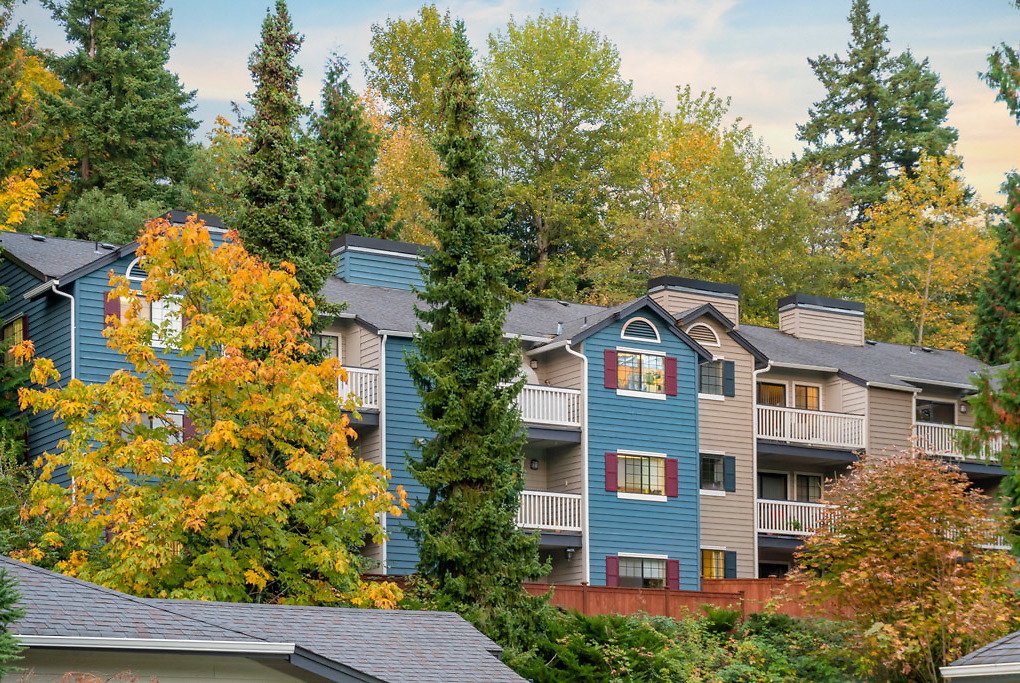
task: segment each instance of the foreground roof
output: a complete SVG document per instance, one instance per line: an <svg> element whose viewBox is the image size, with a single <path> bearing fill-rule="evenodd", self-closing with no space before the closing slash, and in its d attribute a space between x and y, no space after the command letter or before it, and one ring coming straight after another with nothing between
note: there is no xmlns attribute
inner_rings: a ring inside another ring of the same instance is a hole
<svg viewBox="0 0 1020 683"><path fill-rule="evenodd" d="M445 612L399 611L145 599L136 597L0 556L0 568L16 578L27 615L10 626L11 632L30 647L141 649L151 651L200 651L212 654L250 655L266 654L287 655L292 665L320 672L325 668L334 680L451 682L523 680L498 659L501 649L457 614Z"/></svg>
<svg viewBox="0 0 1020 683"><path fill-rule="evenodd" d="M776 329L742 324L739 332L777 366L788 365L836 371L848 379L865 385L880 386L914 392L920 385L943 386L964 391L972 389L968 378L985 367L980 361L954 351L871 341L861 347L820 341L799 339Z"/></svg>
<svg viewBox="0 0 1020 683"><path fill-rule="evenodd" d="M941 669L943 676L952 681L989 681L1020 680L1020 630L971 652Z"/></svg>

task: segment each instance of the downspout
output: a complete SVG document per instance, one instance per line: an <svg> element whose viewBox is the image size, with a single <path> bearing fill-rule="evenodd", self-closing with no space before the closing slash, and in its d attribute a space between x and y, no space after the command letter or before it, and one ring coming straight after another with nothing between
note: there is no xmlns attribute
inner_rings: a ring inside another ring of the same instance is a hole
<svg viewBox="0 0 1020 683"><path fill-rule="evenodd" d="M564 348L567 353L581 359L582 363L581 418L582 479L583 479L581 504L582 506L583 580L585 584L590 585L590 553L589 530L589 483L588 422L588 358L583 352L583 342L581 342L581 352L573 350L569 343L564 344Z"/></svg>
<svg viewBox="0 0 1020 683"><path fill-rule="evenodd" d="M76 306L74 296L56 289L60 284L59 280L53 279L23 294L24 300L30 300L47 290L70 301L70 379L76 379Z"/></svg>
<svg viewBox="0 0 1020 683"><path fill-rule="evenodd" d="M752 476L753 528L752 532L753 544L753 556L754 578L758 578L759 550L758 538L759 520L759 512L757 495L758 451L757 441L758 427L757 392L758 375L772 370L772 362L770 359L764 368L752 371L753 380L752 385L752 414L753 418L752 447Z"/></svg>
<svg viewBox="0 0 1020 683"><path fill-rule="evenodd" d="M380 465L385 469L387 465L386 436L386 343L388 335L384 333L381 340L379 371L379 419L380 441ZM382 516L382 525L386 538L383 543L381 556L382 564L382 573L388 576L388 567L387 556L389 539L387 529L388 513L384 512Z"/></svg>

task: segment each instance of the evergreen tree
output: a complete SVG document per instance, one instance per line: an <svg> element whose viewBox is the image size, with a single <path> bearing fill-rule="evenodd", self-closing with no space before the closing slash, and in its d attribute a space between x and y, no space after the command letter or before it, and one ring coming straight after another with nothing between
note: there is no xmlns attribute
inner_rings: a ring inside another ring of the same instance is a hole
<svg viewBox="0 0 1020 683"><path fill-rule="evenodd" d="M55 19L65 28L67 41L76 47L54 64L66 87L62 94L50 99L50 116L70 129L68 154L76 160L77 174L67 198L71 202L92 188L123 196L127 201L158 200L168 210L178 202L179 183L184 176L194 150L188 142L197 124L191 117L195 93L185 91L177 76L165 69L175 37L170 29L171 14L159 0L45 0Z"/></svg>
<svg viewBox="0 0 1020 683"><path fill-rule="evenodd" d="M310 112L300 101L297 84L302 70L292 63L304 39L294 32L286 2L277 0L274 13L268 10L262 26L261 41L248 61L256 89L249 97L254 113L246 120L245 133L250 142L248 154L242 165L241 207L239 211L238 228L248 250L276 267L282 260L295 264L298 279L304 292L316 297L331 271L328 255L328 242L323 230L314 224L312 203L314 194L309 143L301 128L300 118Z"/></svg>
<svg viewBox="0 0 1020 683"><path fill-rule="evenodd" d="M387 226L392 212L391 206L379 211L368 204L369 195L374 179L373 173L379 150L380 139L369 127L363 106L349 82L346 61L341 57L334 55L328 64L322 94L322 113L313 118L313 128L316 135L316 165L317 185L320 196L316 204L318 225L324 225L328 238L350 233L376 237L393 237Z"/></svg>
<svg viewBox="0 0 1020 683"><path fill-rule="evenodd" d="M514 294L505 281L510 266L509 245L497 233L500 223L495 217L495 187L486 167L486 150L478 125L476 77L462 23L458 22L452 49L452 65L440 99L446 123L437 140L447 184L431 201L437 217L434 232L440 246L425 258L425 289L420 295L417 349L407 362L421 397L420 417L436 435L422 447L421 458L411 462L411 472L429 491L412 516L419 552L418 571L436 584L440 605L463 612L495 638L510 632L508 621L532 613L542 600L527 596L520 584L544 573L537 552L537 538L523 533L515 523L523 481L520 413L513 403L521 387L518 347L503 340L503 325Z"/></svg>
<svg viewBox="0 0 1020 683"><path fill-rule="evenodd" d="M22 136L23 132L19 125L23 108L21 94L21 71L18 56L18 46L21 39L21 30L10 30L13 10L13 0L0 0L0 179L4 178L18 165L25 146Z"/></svg>
<svg viewBox="0 0 1020 683"><path fill-rule="evenodd" d="M975 331L969 349L972 354L992 365L999 365L1016 359L1017 345L1017 335L1020 330L1020 174L1011 173L1002 187L1008 194L1005 216L995 227L997 239L997 250L993 256L983 285L976 295L976 320Z"/></svg>
<svg viewBox="0 0 1020 683"><path fill-rule="evenodd" d="M856 222L863 222L865 209L884 198L893 174L901 171L912 172L922 153L942 157L957 138L957 130L944 124L951 103L946 97L938 76L930 70L927 59L918 62L909 51L894 57L888 48L887 28L877 13L872 15L868 0L854 0L849 20L852 36L846 57L826 54L808 62L826 90L826 97L809 108L809 122L798 126L798 139L808 144L800 160L800 164L821 166L831 173L840 175L854 202Z"/></svg>
<svg viewBox="0 0 1020 683"><path fill-rule="evenodd" d="M24 609L14 606L19 598L14 579L8 576L6 572L0 570L0 680L5 674L15 671L15 667L3 666L22 659L19 654L23 649L13 635L9 632L7 627L15 621L24 616Z"/></svg>

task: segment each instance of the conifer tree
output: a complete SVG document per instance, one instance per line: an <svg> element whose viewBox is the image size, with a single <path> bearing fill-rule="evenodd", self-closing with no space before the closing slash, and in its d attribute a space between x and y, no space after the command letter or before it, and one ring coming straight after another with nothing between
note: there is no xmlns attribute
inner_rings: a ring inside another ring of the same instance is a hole
<svg viewBox="0 0 1020 683"><path fill-rule="evenodd" d="M452 65L440 99L445 122L438 139L438 150L445 167L446 187L432 198L438 248L426 257L425 288L420 297L417 349L407 362L421 398L420 417L436 435L423 446L420 458L411 462L411 472L429 491L414 513L419 553L418 571L436 584L441 606L463 612L491 635L508 632L505 623L524 606L539 603L525 594L520 584L543 574L535 537L524 534L515 523L523 481L520 412L513 402L521 387L518 346L503 340L503 325L514 294L505 280L510 263L508 243L496 233L500 223L495 217L495 187L486 167L486 149L478 127L477 78L462 23L458 23L452 47Z"/></svg>
<svg viewBox="0 0 1020 683"><path fill-rule="evenodd" d="M808 144L799 162L804 165L815 165L841 177L854 202L856 222L863 222L865 209L884 198L894 173L914 170L923 151L931 156L943 156L957 138L957 130L944 124L950 105L938 76L929 67L927 59L918 62L909 51L893 57L888 46L887 28L878 15L871 12L868 0L854 0L849 20L852 36L846 56L823 55L808 62L826 90L826 97L809 108L809 120L798 128L798 139Z"/></svg>
<svg viewBox="0 0 1020 683"><path fill-rule="evenodd" d="M197 124L191 117L195 93L185 91L177 76L165 69L175 37L170 29L171 15L160 0L45 0L55 19L63 26L73 51L55 61L56 70L66 86L63 94L50 99L50 116L70 128L68 155L76 159L77 174L67 198L71 202L92 187L123 196L127 201L158 200L168 209L178 202L179 183L184 176L194 150L188 142Z"/></svg>
<svg viewBox="0 0 1020 683"><path fill-rule="evenodd" d="M1004 217L996 227L997 247L982 287L976 295L976 319L975 332L970 344L970 353L992 365L999 365L1015 359L1018 348L1017 335L1020 331L1020 174L1011 173L1002 188L1009 193Z"/></svg>
<svg viewBox="0 0 1020 683"><path fill-rule="evenodd" d="M313 193L309 143L301 128L300 119L309 113L298 95L298 81L302 70L293 63L304 38L294 32L286 2L277 0L274 13L268 11L262 25L261 41L248 61L256 89L249 97L253 112L246 122L245 133L250 142L248 154L242 165L241 206L238 219L238 228L248 250L276 267L283 261L294 263L302 290L316 297L331 271L328 255L328 242L323 231L313 222Z"/></svg>
<svg viewBox="0 0 1020 683"><path fill-rule="evenodd" d="M21 30L11 30L13 0L0 0L0 179L6 177L18 164L25 148L20 118L23 107L21 99L21 71L18 56L18 45L21 39Z"/></svg>
<svg viewBox="0 0 1020 683"><path fill-rule="evenodd" d="M322 94L322 113L313 117L313 126L316 137L316 172L319 195L316 207L318 224L323 226L329 238L349 233L377 237L392 237L388 224L392 209L374 209L368 202L380 142L378 137L369 126L363 106L349 82L346 61L335 54L328 63Z"/></svg>
<svg viewBox="0 0 1020 683"><path fill-rule="evenodd" d="M4 665L13 663L21 659L19 654L23 649L15 638L8 630L9 625L24 615L24 610L15 606L19 597L14 579L8 576L6 572L0 570L0 680L7 673L14 671L14 667Z"/></svg>

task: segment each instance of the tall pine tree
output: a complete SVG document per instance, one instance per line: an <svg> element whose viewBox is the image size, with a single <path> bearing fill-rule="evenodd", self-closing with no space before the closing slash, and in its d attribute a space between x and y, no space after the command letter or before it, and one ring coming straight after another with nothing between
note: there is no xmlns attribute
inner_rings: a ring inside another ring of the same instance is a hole
<svg viewBox="0 0 1020 683"><path fill-rule="evenodd" d="M14 579L0 569L0 679L3 679L5 674L15 671L16 667L6 666L21 659L20 653L23 649L8 629L13 622L24 616L24 610L16 606L19 597Z"/></svg>
<svg viewBox="0 0 1020 683"><path fill-rule="evenodd" d="M799 162L805 165L815 165L841 177L854 203L856 222L863 223L865 210L885 196L893 175L901 171L912 172L922 152L941 157L957 139L957 130L944 125L951 103L946 97L938 76L930 70L927 59L918 62L909 52L893 57L888 46L887 28L877 13L872 15L868 0L854 0L849 20L852 36L846 56L824 55L808 62L826 91L825 97L810 108L808 122L798 126L798 139L808 144Z"/></svg>
<svg viewBox="0 0 1020 683"><path fill-rule="evenodd" d="M518 347L503 338L503 324L515 295L505 280L510 263L508 242L497 234L499 222L495 217L495 187L487 168L485 143L478 128L477 77L462 23L458 22L453 42L451 68L440 98L445 121L437 145L448 183L431 201L437 220L433 230L440 247L427 256L415 353L408 358L408 365L421 397L420 417L436 435L423 446L420 459L411 462L411 472L430 492L414 511L419 554L418 570L436 584L441 606L463 612L491 635L507 634L506 620L540 602L524 593L521 583L544 573L537 552L537 538L523 533L515 521L523 486L521 421L514 400L520 390Z"/></svg>
<svg viewBox="0 0 1020 683"><path fill-rule="evenodd" d="M302 70L293 63L304 39L295 33L285 0L277 0L274 12L267 12L262 26L261 41L248 62L256 88L249 97L253 112L246 122L245 133L250 141L249 153L242 164L241 206L238 219L238 228L248 250L276 267L282 260L295 264L297 279L306 293L316 297L332 269L328 256L328 241L323 230L313 221L313 203L314 191L310 144L301 127L300 119L309 113L298 96L298 81Z"/></svg>
<svg viewBox="0 0 1020 683"><path fill-rule="evenodd" d="M322 225L330 238L349 233L375 237L396 237L388 225L393 208L376 209L368 204L380 142L379 138L371 129L366 118L364 107L348 80L347 64L342 57L334 55L328 63L322 94L322 112L313 118L313 127L316 138L315 154L318 197L316 204L317 224Z"/></svg>
<svg viewBox="0 0 1020 683"><path fill-rule="evenodd" d="M191 118L195 93L185 91L177 76L165 69L175 37L170 29L171 14L159 0L44 0L55 18L64 28L73 51L55 61L56 70L66 86L64 92L50 101L50 115L70 129L68 155L76 159L76 176L66 200L72 202L93 187L110 194L119 194L129 201L157 200L168 210L179 202L180 185L194 151L188 141L198 124Z"/></svg>

